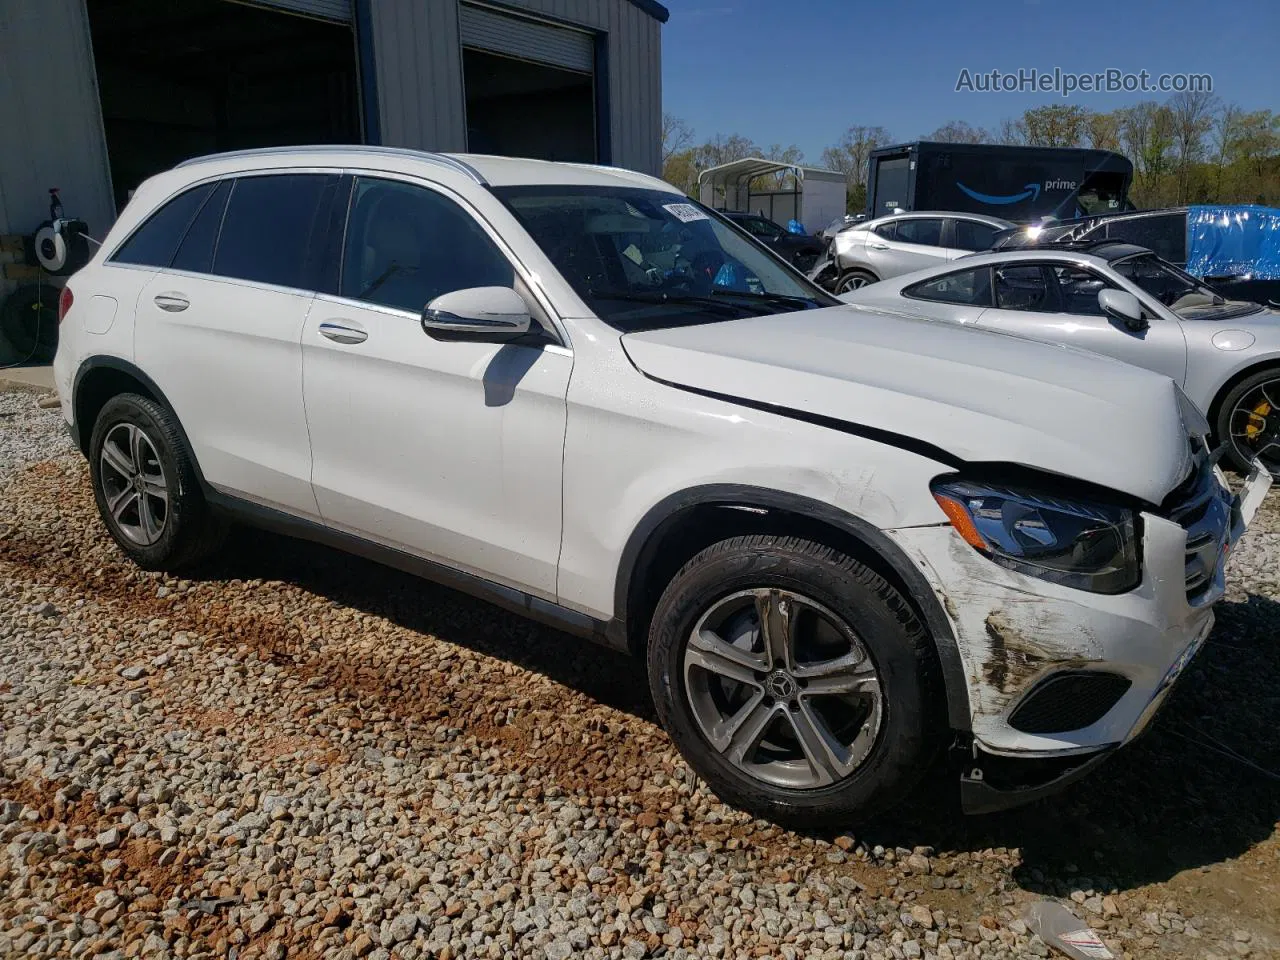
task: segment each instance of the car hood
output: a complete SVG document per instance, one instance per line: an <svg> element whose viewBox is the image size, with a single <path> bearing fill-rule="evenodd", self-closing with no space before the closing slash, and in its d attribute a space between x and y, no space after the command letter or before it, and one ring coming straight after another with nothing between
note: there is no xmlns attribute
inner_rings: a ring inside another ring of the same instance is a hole
<svg viewBox="0 0 1280 960"><path fill-rule="evenodd" d="M1086 481L1157 504L1184 478L1190 467L1189 423L1197 433L1206 426L1176 385L1166 377L1076 349L939 322L897 316L864 307L840 306L801 312L625 334L621 343L634 364L642 373L670 385L820 422L833 420L911 449L936 448L954 461L1016 464Z"/></svg>

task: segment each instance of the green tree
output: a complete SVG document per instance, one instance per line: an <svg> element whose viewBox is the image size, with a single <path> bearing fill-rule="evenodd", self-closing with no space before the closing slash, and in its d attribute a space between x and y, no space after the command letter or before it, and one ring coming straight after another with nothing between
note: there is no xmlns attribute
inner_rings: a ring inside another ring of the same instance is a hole
<svg viewBox="0 0 1280 960"><path fill-rule="evenodd" d="M1019 118L1005 118L1001 121L995 142L1005 145L1025 145L1027 141L1027 129L1024 121Z"/></svg>
<svg viewBox="0 0 1280 960"><path fill-rule="evenodd" d="M1212 128L1214 115L1219 107L1217 99L1210 93L1201 91L1195 92L1185 91L1176 94L1167 102L1177 158L1178 203L1186 203L1189 198L1189 187L1193 167L1202 158L1206 136Z"/></svg>
<svg viewBox="0 0 1280 960"><path fill-rule="evenodd" d="M921 139L938 142L951 143L965 143L974 144L995 142L996 136L982 127L975 127L963 120L953 120L939 127Z"/></svg>
<svg viewBox="0 0 1280 960"><path fill-rule="evenodd" d="M1244 112L1236 105L1228 104L1222 108L1214 118L1212 130L1212 139L1214 151L1214 176L1213 199L1217 202L1223 201L1224 179L1229 163L1233 158L1236 143L1239 137L1240 122Z"/></svg>
<svg viewBox="0 0 1280 960"><path fill-rule="evenodd" d="M1261 110L1241 115L1233 148L1237 156L1260 181L1265 176L1268 164L1280 151L1280 116L1269 110Z"/></svg>
<svg viewBox="0 0 1280 960"><path fill-rule="evenodd" d="M870 153L875 149L891 142L889 132L882 126L860 126L849 126L838 143L825 149L821 157L821 165L827 169L845 174L847 209L850 213L865 209L867 170Z"/></svg>
<svg viewBox="0 0 1280 960"><path fill-rule="evenodd" d="M1051 104L1025 111L1021 119L1027 145L1051 147L1074 147L1080 145L1084 136L1089 111L1079 105Z"/></svg>
<svg viewBox="0 0 1280 960"><path fill-rule="evenodd" d="M1122 117L1120 111L1106 112L1099 112L1091 111L1086 119L1085 128L1085 138L1089 146L1095 149L1117 151L1121 148L1120 139L1120 132L1122 124Z"/></svg>
<svg viewBox="0 0 1280 960"><path fill-rule="evenodd" d="M1135 188L1136 200L1141 205L1160 206L1169 193L1164 188L1163 179L1169 168L1171 151L1174 145L1174 127L1171 109L1154 101L1144 101L1122 110L1121 141L1125 151L1135 166Z"/></svg>

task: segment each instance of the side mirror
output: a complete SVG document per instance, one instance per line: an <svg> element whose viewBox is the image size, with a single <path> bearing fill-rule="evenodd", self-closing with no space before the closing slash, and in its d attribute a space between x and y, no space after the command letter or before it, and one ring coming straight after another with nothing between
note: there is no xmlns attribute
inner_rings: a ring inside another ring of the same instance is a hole
<svg viewBox="0 0 1280 960"><path fill-rule="evenodd" d="M1106 315L1119 323L1130 332L1141 332L1149 327L1148 321L1144 318L1141 305L1136 296L1126 291L1111 289L1103 289L1098 296L1099 306Z"/></svg>
<svg viewBox="0 0 1280 960"><path fill-rule="evenodd" d="M423 311L421 322L422 330L434 339L442 341L505 343L527 335L533 326L528 306L521 296L509 287L488 286L463 289L446 293L432 300Z"/></svg>

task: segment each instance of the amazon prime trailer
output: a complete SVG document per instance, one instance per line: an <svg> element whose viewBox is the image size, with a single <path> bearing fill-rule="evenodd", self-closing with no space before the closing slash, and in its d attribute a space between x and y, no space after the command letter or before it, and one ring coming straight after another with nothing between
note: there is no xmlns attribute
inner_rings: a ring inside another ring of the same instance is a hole
<svg viewBox="0 0 1280 960"><path fill-rule="evenodd" d="M1047 217L1066 219L1134 209L1127 196L1133 175L1133 165L1126 157L1108 150L930 142L921 141L876 149L869 157L867 211L870 219L899 211L938 210L984 213L1017 222L1035 223Z"/></svg>

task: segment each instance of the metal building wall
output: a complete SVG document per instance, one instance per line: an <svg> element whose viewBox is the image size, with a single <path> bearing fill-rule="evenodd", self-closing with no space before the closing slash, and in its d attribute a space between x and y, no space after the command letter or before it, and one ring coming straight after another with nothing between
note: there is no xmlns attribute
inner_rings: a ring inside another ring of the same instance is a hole
<svg viewBox="0 0 1280 960"><path fill-rule="evenodd" d="M372 34L382 139L383 144L435 150L458 151L466 149L465 101L458 27L458 0L377 0L371 6ZM504 0L502 5L607 33L612 164L653 174L660 173L661 101L661 23L627 0Z"/></svg>
<svg viewBox="0 0 1280 960"><path fill-rule="evenodd" d="M1 0L0 5L0 234L30 234L48 215L48 187L60 187L67 214L87 220L92 235L102 237L115 215L84 0ZM8 288L0 274L0 296Z"/></svg>

